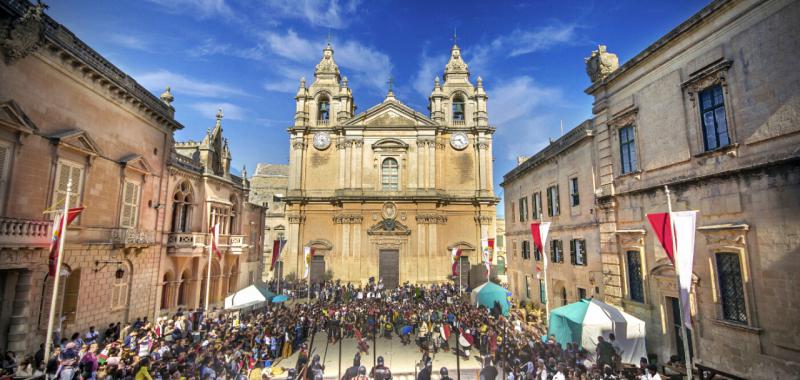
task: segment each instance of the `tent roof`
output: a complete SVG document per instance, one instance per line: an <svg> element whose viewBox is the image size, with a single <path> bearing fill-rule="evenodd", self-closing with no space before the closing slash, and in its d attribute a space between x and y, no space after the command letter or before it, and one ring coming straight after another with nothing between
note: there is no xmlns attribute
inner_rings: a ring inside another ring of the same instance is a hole
<svg viewBox="0 0 800 380"><path fill-rule="evenodd" d="M253 284L241 289L226 297L225 302L225 309L232 310L240 309L266 302L272 299L276 295L268 290L267 287L262 284Z"/></svg>
<svg viewBox="0 0 800 380"><path fill-rule="evenodd" d="M571 321L572 322L580 324L583 322L591 300L582 299L580 301L570 304L551 310L551 314L558 315Z"/></svg>

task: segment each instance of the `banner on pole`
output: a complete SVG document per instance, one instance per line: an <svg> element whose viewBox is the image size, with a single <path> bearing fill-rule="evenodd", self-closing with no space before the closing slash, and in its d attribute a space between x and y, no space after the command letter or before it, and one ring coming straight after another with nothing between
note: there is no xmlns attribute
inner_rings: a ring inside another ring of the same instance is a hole
<svg viewBox="0 0 800 380"><path fill-rule="evenodd" d="M279 259L282 252L283 247L285 246L286 240L280 239L282 240L274 240L273 245L273 252L271 262L270 271L273 271L276 263Z"/></svg>
<svg viewBox="0 0 800 380"><path fill-rule="evenodd" d="M212 240L211 244L212 250L220 261L222 258L222 254L220 250L219 249L220 227L219 223L213 225L212 230Z"/></svg>
<svg viewBox="0 0 800 380"><path fill-rule="evenodd" d="M455 276L459 276L460 274L459 261L460 263L460 257L462 253L460 249L458 248L453 248L452 251L452 275Z"/></svg>
<svg viewBox="0 0 800 380"><path fill-rule="evenodd" d="M69 226L81 213L84 209L84 207L80 207L76 208L72 208L68 210L66 218L58 214L55 216L52 228L52 237L49 254L49 276L56 276L56 269L59 252L60 238L61 234L64 229L64 221L66 220L66 225Z"/></svg>
<svg viewBox="0 0 800 380"><path fill-rule="evenodd" d="M647 214L647 217L655 234L666 253L669 259L674 265L675 263L673 248L673 238L671 229L670 214L668 213L655 213L653 214Z"/></svg>
<svg viewBox="0 0 800 380"><path fill-rule="evenodd" d="M691 312L690 296L692 281L695 237L695 233L696 217L697 211L681 211L677 212L673 212L670 216L675 234L675 266L678 277L680 292L680 296L683 308L682 313L683 323L686 328L692 329Z"/></svg>

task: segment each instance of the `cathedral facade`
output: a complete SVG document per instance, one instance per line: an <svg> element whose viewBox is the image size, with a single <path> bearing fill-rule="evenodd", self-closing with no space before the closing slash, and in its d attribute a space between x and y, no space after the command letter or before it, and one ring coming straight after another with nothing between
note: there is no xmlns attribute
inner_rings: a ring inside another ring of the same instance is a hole
<svg viewBox="0 0 800 380"><path fill-rule="evenodd" d="M315 71L315 81L308 87L303 79L297 92L294 124L288 130L290 137L290 161L288 190L285 196L289 245L282 254L280 269L285 276L293 273L302 279L308 262L311 281L319 281L327 277L357 283L380 277L390 287L406 282L426 283L447 281L451 277L452 248L461 249L462 281L478 281L480 271L467 269L481 263L482 241L494 237L495 206L498 201L492 189L492 136L495 130L489 124L486 108L487 98L480 76L472 85L467 64L462 60L460 48L454 45L441 82L436 78L429 100L429 115L418 112L396 99L391 89L381 103L357 115L352 92L334 60L334 49L328 44Z"/></svg>

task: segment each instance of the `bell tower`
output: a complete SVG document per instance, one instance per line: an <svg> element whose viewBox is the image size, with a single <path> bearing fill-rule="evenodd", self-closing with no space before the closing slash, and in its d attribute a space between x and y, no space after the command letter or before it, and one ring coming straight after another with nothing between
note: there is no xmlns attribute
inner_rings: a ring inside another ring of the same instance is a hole
<svg viewBox="0 0 800 380"><path fill-rule="evenodd" d="M296 96L295 127L330 127L353 117L356 108L353 101L352 91L348 86L347 77L342 77L340 73L339 68L334 59L334 49L329 42L323 50L323 55L320 62L315 66L314 82L307 88L305 78L302 78Z"/></svg>

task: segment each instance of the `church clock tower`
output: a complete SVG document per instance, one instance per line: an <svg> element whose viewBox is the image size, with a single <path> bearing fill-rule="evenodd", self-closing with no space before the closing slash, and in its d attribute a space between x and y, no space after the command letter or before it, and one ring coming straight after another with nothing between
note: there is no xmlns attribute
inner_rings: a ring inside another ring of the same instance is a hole
<svg viewBox="0 0 800 380"><path fill-rule="evenodd" d="M487 238L494 238L495 205L498 201L492 190L492 136L495 129L489 125L486 109L487 96L480 78L472 85L468 67L457 44L452 47L450 59L444 70L443 83L436 77L429 101L429 114L425 115L400 102L390 90L382 102L358 114L346 77L342 77L334 58L334 48L328 43L315 70L314 81L309 87L303 78L297 93L294 123L288 130L290 137L290 176L286 202L291 246L285 249L282 258L286 271L302 278L308 264L312 281L322 281L328 274L348 282L366 282L370 277L381 278L387 286L395 286L406 281L424 283L448 281L451 275L451 250L462 249L462 281L476 283L485 280L485 271L468 269L481 263L481 252Z"/></svg>

